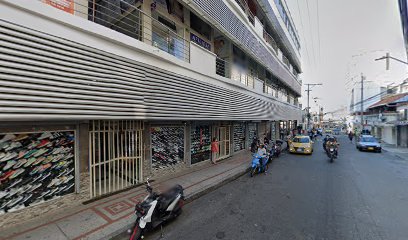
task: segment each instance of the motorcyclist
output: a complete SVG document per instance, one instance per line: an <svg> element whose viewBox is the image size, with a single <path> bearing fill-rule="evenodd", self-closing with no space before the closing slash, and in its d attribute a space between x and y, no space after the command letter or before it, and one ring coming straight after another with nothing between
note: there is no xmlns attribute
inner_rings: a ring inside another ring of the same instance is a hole
<svg viewBox="0 0 408 240"><path fill-rule="evenodd" d="M264 144L263 144L259 146L257 153L260 157L261 156L260 160L260 164L263 168L264 164L265 159L266 160L267 155L267 151Z"/></svg>
<svg viewBox="0 0 408 240"><path fill-rule="evenodd" d="M331 147L333 147L335 151L335 155L337 158L338 154L338 145L339 145L337 141L336 137L329 137L326 142L326 151Z"/></svg>
<svg viewBox="0 0 408 240"><path fill-rule="evenodd" d="M323 148L326 152L326 144L329 138L330 138L329 134L328 136L327 134L323 140Z"/></svg>

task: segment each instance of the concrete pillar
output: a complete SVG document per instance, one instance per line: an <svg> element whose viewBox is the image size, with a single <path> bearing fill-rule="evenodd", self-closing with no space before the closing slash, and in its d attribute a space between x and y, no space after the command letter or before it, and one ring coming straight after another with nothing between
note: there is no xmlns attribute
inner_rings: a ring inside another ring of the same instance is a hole
<svg viewBox="0 0 408 240"><path fill-rule="evenodd" d="M190 122L185 125L185 133L184 156L184 160L186 164L186 166L191 166L191 130L191 124Z"/></svg>
<svg viewBox="0 0 408 240"><path fill-rule="evenodd" d="M88 7L89 1L87 0L75 0L74 7L74 15L85 19L88 19ZM90 3L90 8L92 8L92 3Z"/></svg>
<svg viewBox="0 0 408 240"><path fill-rule="evenodd" d="M78 144L78 154L79 162L78 160L79 166L79 170L81 173L84 172L88 172L89 170L89 123L81 123L77 125L78 127L78 134L77 138Z"/></svg>
<svg viewBox="0 0 408 240"><path fill-rule="evenodd" d="M151 141L150 128L151 126L149 122L145 122L144 125L143 136L142 136L143 156L142 166L143 172L143 181L148 177L152 175L152 164L151 145Z"/></svg>
<svg viewBox="0 0 408 240"><path fill-rule="evenodd" d="M142 6L141 5L141 10L147 15L143 14L142 15L142 33L143 31L142 41L146 43L146 44L153 45L152 40L152 30L153 28L152 23L152 19L151 17L152 13L151 8L152 0L144 0Z"/></svg>

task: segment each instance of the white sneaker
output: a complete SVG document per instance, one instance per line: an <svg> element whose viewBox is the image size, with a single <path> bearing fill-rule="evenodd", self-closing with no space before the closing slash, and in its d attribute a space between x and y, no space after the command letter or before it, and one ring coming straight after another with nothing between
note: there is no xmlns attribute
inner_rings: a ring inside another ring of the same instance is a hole
<svg viewBox="0 0 408 240"><path fill-rule="evenodd" d="M14 139L16 136L13 134L8 134L4 136L0 141L0 143L1 143Z"/></svg>

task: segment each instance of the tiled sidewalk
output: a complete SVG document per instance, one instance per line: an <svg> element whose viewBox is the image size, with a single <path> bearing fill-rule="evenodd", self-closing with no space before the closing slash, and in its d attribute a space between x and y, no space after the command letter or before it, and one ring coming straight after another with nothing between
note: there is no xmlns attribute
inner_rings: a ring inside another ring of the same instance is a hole
<svg viewBox="0 0 408 240"><path fill-rule="evenodd" d="M130 227L134 220L133 211L135 203L144 198L147 194L144 186L140 186L131 190L114 195L89 204L69 209L57 215L45 216L8 229L0 229L0 239L48 239L52 240L79 239L108 239ZM185 193L187 200L195 198L221 184L245 173L248 168L251 156L249 152L244 151L223 161L216 165L208 163L201 166L189 169L174 176L156 180L152 184L154 189L162 189L169 185L180 184L185 188Z"/></svg>

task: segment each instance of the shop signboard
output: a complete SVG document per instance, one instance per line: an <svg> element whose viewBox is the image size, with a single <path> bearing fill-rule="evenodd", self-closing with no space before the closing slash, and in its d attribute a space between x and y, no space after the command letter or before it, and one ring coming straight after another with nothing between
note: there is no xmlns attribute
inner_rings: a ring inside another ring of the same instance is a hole
<svg viewBox="0 0 408 240"><path fill-rule="evenodd" d="M58 9L62 10L71 14L74 14L74 0L43 0L43 2Z"/></svg>
<svg viewBox="0 0 408 240"><path fill-rule="evenodd" d="M158 126L150 128L151 137L152 155L152 169L158 170L165 169L183 163L184 159L184 126Z"/></svg>
<svg viewBox="0 0 408 240"><path fill-rule="evenodd" d="M75 186L75 138L74 131L54 131L52 132L18 133L10 133L0 134L0 214L22 208L52 199L74 192Z"/></svg>
<svg viewBox="0 0 408 240"><path fill-rule="evenodd" d="M204 40L193 33L190 33L190 40L195 43L204 48L210 51L211 51L211 44L208 43Z"/></svg>

